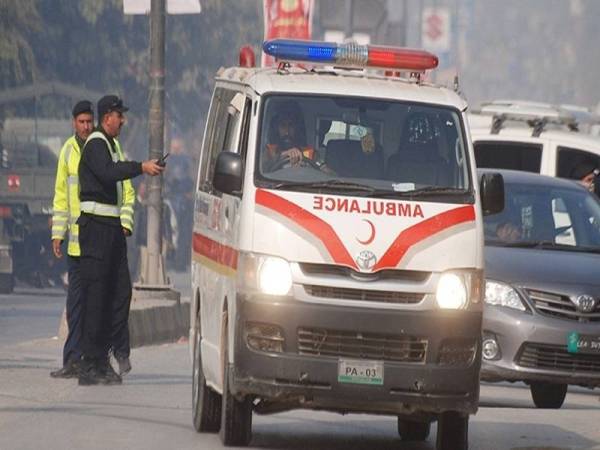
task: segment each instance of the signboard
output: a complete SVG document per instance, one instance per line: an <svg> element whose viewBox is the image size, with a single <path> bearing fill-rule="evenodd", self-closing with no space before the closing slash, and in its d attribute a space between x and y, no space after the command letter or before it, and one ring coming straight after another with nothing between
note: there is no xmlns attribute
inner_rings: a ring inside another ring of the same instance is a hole
<svg viewBox="0 0 600 450"><path fill-rule="evenodd" d="M264 40L279 38L311 39L312 27L312 22L313 0L263 0L264 28ZM263 52L262 57L262 67L272 66L276 63L273 58Z"/></svg>
<svg viewBox="0 0 600 450"><path fill-rule="evenodd" d="M448 8L438 7L427 7L423 9L422 17L421 38L422 47L425 49L435 53L442 53L451 51L451 30L450 13Z"/></svg>
<svg viewBox="0 0 600 450"><path fill-rule="evenodd" d="M201 12L200 0L166 0L166 8L168 14L197 14ZM124 15L137 15L135 14L144 15L149 14L151 9L151 0L123 0Z"/></svg>

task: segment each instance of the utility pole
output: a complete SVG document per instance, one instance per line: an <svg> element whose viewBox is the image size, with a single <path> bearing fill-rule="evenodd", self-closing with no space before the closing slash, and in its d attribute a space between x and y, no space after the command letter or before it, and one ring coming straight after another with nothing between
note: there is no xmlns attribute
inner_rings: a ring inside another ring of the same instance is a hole
<svg viewBox="0 0 600 450"><path fill-rule="evenodd" d="M166 272L162 252L162 176L146 178L148 196L147 201L147 248L141 254L140 280L134 284L133 299L144 298L155 298L179 300L179 293L172 290ZM163 156L164 144L164 121L165 85L165 36L166 14L166 0L151 0L150 23L150 83L149 96L150 100L149 113L149 159L158 159Z"/></svg>

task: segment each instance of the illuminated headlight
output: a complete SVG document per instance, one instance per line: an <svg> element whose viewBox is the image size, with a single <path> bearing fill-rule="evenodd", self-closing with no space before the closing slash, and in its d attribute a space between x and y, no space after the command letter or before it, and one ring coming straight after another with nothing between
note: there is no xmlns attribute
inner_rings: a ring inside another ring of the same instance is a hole
<svg viewBox="0 0 600 450"><path fill-rule="evenodd" d="M485 287L485 296L484 300L487 304L499 306L503 306L523 311L527 310L526 309L517 292L510 286L506 284L487 280Z"/></svg>
<svg viewBox="0 0 600 450"><path fill-rule="evenodd" d="M258 275L258 282L259 288L263 293L271 295L284 295L288 294L292 286L292 278L289 263L281 258L273 257L266 257L259 266Z"/></svg>
<svg viewBox="0 0 600 450"><path fill-rule="evenodd" d="M462 309L467 306L468 298L468 293L464 277L455 273L445 273L441 275L438 284L436 294L436 299L439 307L443 309Z"/></svg>
<svg viewBox="0 0 600 450"><path fill-rule="evenodd" d="M279 257L246 253L241 255L238 267L239 275L238 281L244 289L258 290L263 294L281 296L290 294L292 286L292 276L289 263L285 260Z"/></svg>

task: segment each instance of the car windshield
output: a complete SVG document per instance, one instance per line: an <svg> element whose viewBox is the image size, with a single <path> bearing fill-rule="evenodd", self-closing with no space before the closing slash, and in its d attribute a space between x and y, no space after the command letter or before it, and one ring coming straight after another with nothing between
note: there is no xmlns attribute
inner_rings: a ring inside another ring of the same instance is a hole
<svg viewBox="0 0 600 450"><path fill-rule="evenodd" d="M596 196L583 189L571 188L557 188L549 186L526 184L512 184L505 181L505 209L500 213L486 216L484 220L486 245L591 252L600 252L600 202Z"/></svg>
<svg viewBox="0 0 600 450"><path fill-rule="evenodd" d="M266 98L262 111L262 124L257 153L256 182L258 186L309 192L315 191L345 195L400 197L410 195L457 197L472 194L469 173L468 155L463 138L462 125L458 111L452 108L386 100L349 97L272 95Z"/></svg>

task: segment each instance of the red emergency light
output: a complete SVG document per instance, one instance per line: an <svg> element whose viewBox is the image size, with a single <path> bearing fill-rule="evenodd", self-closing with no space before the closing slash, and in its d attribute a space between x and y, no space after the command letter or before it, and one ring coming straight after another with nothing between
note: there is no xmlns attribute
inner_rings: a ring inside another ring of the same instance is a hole
<svg viewBox="0 0 600 450"><path fill-rule="evenodd" d="M353 68L365 68L363 67L403 70L414 72L421 72L435 68L439 65L437 56L424 50L390 46L368 45L359 45L355 43L338 44L331 42L295 40L289 39L275 39L263 42L263 51L279 60L292 61L302 61Z"/></svg>

